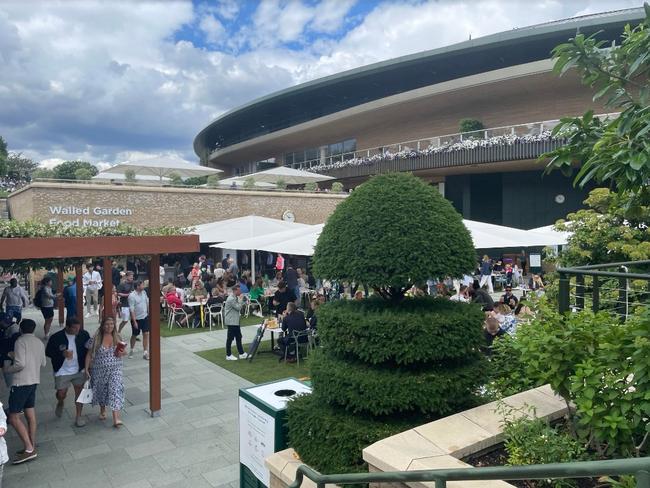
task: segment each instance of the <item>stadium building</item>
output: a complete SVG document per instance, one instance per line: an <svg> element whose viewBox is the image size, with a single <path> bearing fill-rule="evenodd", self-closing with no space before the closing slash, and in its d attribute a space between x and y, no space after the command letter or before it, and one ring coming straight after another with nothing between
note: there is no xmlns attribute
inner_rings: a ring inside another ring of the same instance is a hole
<svg viewBox="0 0 650 488"><path fill-rule="evenodd" d="M589 108L596 114L606 114L607 110L592 98L592 90L581 83L576 73L569 72L561 77L552 72L551 50L579 32L617 43L626 24L637 25L644 17L642 8L579 17L504 32L343 72L273 93L224 114L204 128L194 139L194 149L203 164L224 169L228 175L245 175L277 164L307 169L335 177L347 188L352 188L372 175L389 171L410 171L437 186L466 218L524 228L544 226L581 207L587 191L574 188L570 179L558 173L543 176L543 166L537 157L563 144L549 133L561 117L581 114ZM479 121L485 130L460 133L461 119Z"/></svg>

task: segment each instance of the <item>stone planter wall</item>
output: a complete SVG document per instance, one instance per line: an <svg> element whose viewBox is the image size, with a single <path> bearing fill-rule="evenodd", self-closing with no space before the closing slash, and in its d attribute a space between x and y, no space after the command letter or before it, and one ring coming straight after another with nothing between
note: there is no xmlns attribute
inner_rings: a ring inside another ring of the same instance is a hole
<svg viewBox="0 0 650 488"><path fill-rule="evenodd" d="M472 467L460 460L491 448L503 441L502 416L497 410L498 402L492 402L409 430L382 440L363 449L363 459L368 463L370 472L402 471ZM567 414L567 406L562 398L554 395L549 384L502 399L504 404L515 409L527 406L535 408L536 417L556 420ZM271 472L271 488L284 488L294 481L297 467L302 464L293 449L286 449L267 458L266 463ZM513 486L502 481L467 481L447 483L450 488L505 488ZM374 483L372 488L428 488L433 487L434 483L415 482L407 484ZM301 486L307 488L315 488L315 484L306 478Z"/></svg>

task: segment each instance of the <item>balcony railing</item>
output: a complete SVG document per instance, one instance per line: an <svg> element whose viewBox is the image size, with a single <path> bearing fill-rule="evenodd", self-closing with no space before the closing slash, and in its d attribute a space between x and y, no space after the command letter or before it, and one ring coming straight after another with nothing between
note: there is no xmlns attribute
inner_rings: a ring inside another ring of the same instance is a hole
<svg viewBox="0 0 650 488"><path fill-rule="evenodd" d="M294 164L294 168L317 172L340 178L356 177L395 171L411 171L504 161L533 159L564 144L565 140L562 136L552 136L552 130L561 122L556 119L545 121L499 127L468 132L429 137L323 157ZM617 114L600 114L598 118L606 118Z"/></svg>

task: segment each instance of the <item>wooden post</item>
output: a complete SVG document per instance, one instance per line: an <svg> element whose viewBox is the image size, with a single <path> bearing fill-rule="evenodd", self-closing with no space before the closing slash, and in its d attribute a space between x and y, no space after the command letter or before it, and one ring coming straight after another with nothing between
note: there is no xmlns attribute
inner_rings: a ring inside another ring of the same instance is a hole
<svg viewBox="0 0 650 488"><path fill-rule="evenodd" d="M65 310L63 294L64 286L64 280L63 267L58 265L57 272L58 287L57 292L58 316L59 326L62 327L64 323L65 317Z"/></svg>
<svg viewBox="0 0 650 488"><path fill-rule="evenodd" d="M112 301L112 293L113 289L112 276L112 259L105 257L103 260L103 286L104 293L103 300L103 316L100 320L108 316L113 316ZM117 321L117 317L113 317L118 325Z"/></svg>
<svg viewBox="0 0 650 488"><path fill-rule="evenodd" d="M84 320L83 297L83 281L82 264L76 264L75 267L76 293L76 316L80 323L82 331L84 327Z"/></svg>
<svg viewBox="0 0 650 488"><path fill-rule="evenodd" d="M160 298L161 294L160 287L160 255L151 255L149 263L149 314L150 326L149 349L150 399L150 413L152 417L158 415L161 409L161 383L160 318Z"/></svg>

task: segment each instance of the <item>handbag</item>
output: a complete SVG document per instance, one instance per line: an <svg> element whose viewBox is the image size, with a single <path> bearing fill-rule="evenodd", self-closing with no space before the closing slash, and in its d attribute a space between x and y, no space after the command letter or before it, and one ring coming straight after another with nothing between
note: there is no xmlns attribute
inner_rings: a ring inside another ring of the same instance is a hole
<svg viewBox="0 0 650 488"><path fill-rule="evenodd" d="M90 386L89 379L84 384L83 388L76 401L77 403L86 404L90 404L93 399L93 392Z"/></svg>

